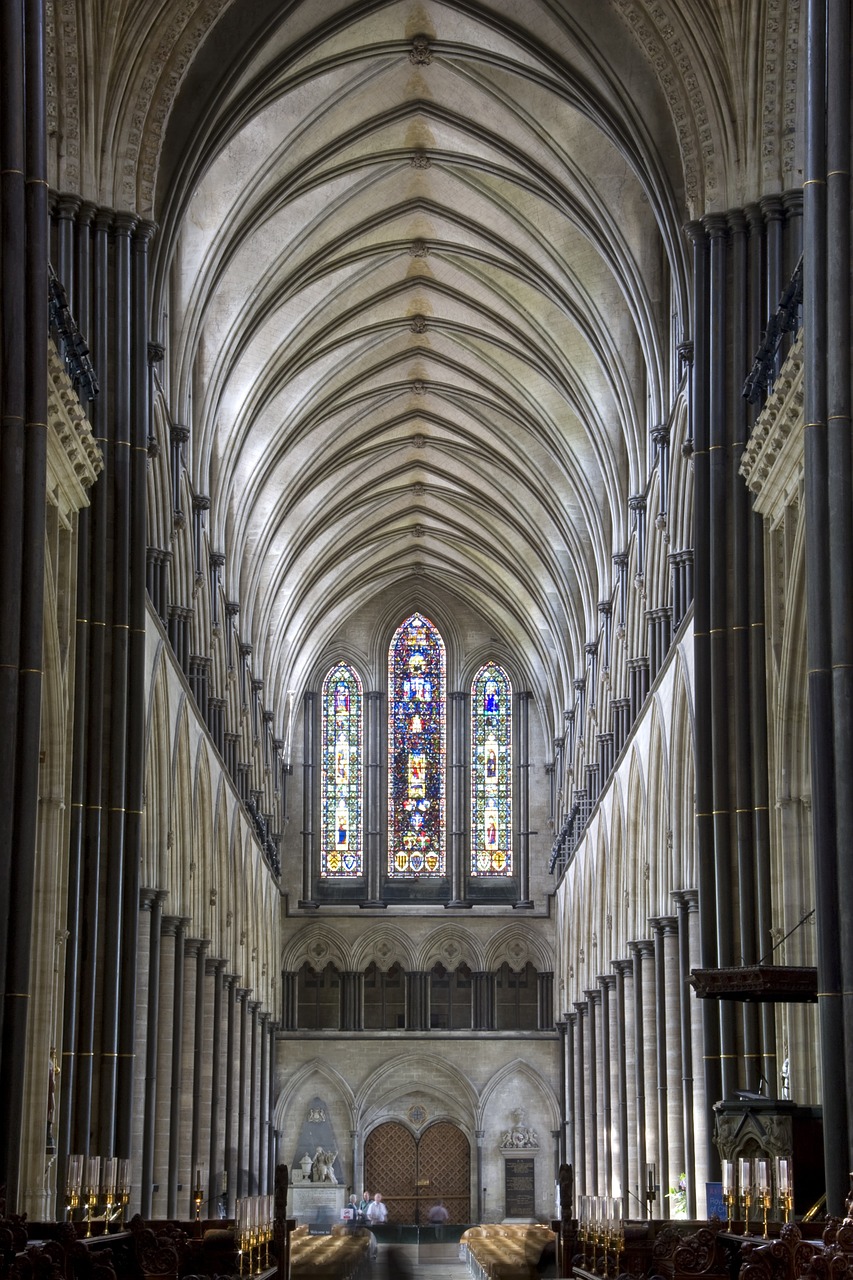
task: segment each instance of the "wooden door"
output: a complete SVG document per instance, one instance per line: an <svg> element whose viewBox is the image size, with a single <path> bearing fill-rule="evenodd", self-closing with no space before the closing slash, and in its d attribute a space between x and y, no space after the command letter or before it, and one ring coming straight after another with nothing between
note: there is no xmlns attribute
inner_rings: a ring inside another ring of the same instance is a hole
<svg viewBox="0 0 853 1280"><path fill-rule="evenodd" d="M438 1122L425 1129L417 1141L408 1128L397 1122L389 1122L374 1129L366 1138L364 1155L365 1185L370 1194L380 1191L388 1207L389 1222L424 1225L428 1223L428 1211L439 1199L445 1204L452 1224L467 1224L470 1220L470 1145L464 1133L450 1122Z"/></svg>
<svg viewBox="0 0 853 1280"><path fill-rule="evenodd" d="M470 1144L461 1129L449 1122L437 1122L422 1131L418 1145L418 1214L416 1221L422 1224L428 1223L428 1210L440 1200L448 1210L450 1224L466 1224L470 1223Z"/></svg>
<svg viewBox="0 0 853 1280"><path fill-rule="evenodd" d="M388 1220L399 1223L410 1223L415 1220L412 1215L416 1196L417 1162L417 1146L415 1138L408 1128L397 1122L388 1122L371 1131L365 1142L364 1161L364 1176L365 1188L372 1197L376 1191L381 1193L388 1208Z"/></svg>

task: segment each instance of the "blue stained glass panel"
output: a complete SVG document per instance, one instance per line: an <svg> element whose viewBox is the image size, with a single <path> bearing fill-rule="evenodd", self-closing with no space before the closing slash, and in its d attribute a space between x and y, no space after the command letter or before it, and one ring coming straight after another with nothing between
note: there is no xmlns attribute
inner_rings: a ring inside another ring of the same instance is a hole
<svg viewBox="0 0 853 1280"><path fill-rule="evenodd" d="M512 688L508 677L500 665L490 662L481 668L473 682L471 693L471 758L472 800L471 829L471 876L512 875Z"/></svg>
<svg viewBox="0 0 853 1280"><path fill-rule="evenodd" d="M359 877L362 873L363 837L362 806L363 784L362 749L363 732L362 687L358 676L348 664L340 663L329 672L323 684L322 697L322 824L321 877Z"/></svg>
<svg viewBox="0 0 853 1280"><path fill-rule="evenodd" d="M391 877L440 876L445 875L446 843L445 807L446 705L445 697L446 665L445 646L434 624L417 612L399 627L390 646L388 672L389 702L389 786L388 815L389 849L388 870Z"/></svg>

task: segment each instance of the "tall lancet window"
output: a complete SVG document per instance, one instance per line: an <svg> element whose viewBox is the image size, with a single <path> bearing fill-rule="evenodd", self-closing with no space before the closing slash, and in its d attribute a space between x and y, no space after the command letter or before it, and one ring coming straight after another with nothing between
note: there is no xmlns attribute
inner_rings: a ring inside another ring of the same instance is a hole
<svg viewBox="0 0 853 1280"><path fill-rule="evenodd" d="M437 876L445 874L445 759L446 717L445 698L446 664L445 646L434 624L416 612L398 628L389 651L389 810L388 817L390 877Z"/></svg>
<svg viewBox="0 0 853 1280"><path fill-rule="evenodd" d="M472 753L471 758L472 800L471 839L471 876L511 875L512 870L512 691L509 678L501 667L489 662L479 671L472 685L471 700Z"/></svg>
<svg viewBox="0 0 853 1280"><path fill-rule="evenodd" d="M322 832L321 875L325 877L353 877L362 875L363 826L362 815L363 791L362 744L362 686L356 673L348 664L340 663L327 674L322 691Z"/></svg>

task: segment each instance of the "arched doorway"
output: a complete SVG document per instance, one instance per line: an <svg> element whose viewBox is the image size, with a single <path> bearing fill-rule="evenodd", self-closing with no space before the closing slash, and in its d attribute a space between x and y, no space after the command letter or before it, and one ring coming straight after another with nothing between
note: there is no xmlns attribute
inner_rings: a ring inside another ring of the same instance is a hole
<svg viewBox="0 0 853 1280"><path fill-rule="evenodd" d="M470 1145L463 1131L450 1122L440 1121L427 1127L417 1137L400 1122L388 1122L372 1130L365 1141L364 1158L364 1183L370 1194L380 1190L388 1207L389 1221L426 1225L430 1207L441 1199L447 1209L450 1223L465 1224L470 1223Z"/></svg>

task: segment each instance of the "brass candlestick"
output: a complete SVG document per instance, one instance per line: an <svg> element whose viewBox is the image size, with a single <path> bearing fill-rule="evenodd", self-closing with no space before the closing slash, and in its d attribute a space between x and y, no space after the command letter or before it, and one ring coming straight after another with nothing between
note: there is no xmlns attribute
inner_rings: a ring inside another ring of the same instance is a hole
<svg viewBox="0 0 853 1280"><path fill-rule="evenodd" d="M727 1229L730 1233L732 1229L733 1212L735 1200L735 1195L733 1189L729 1188L723 1192L723 1199L726 1206L727 1214Z"/></svg>
<svg viewBox="0 0 853 1280"><path fill-rule="evenodd" d="M741 1189L741 1198L743 1206L744 1218L744 1230L745 1234L749 1234L749 1225L750 1209L752 1202L751 1188L748 1186Z"/></svg>

